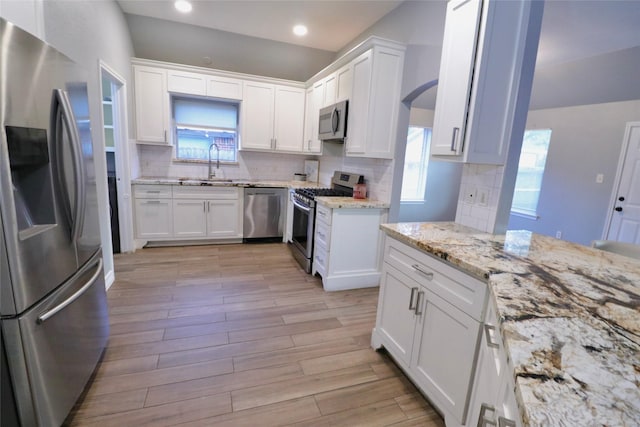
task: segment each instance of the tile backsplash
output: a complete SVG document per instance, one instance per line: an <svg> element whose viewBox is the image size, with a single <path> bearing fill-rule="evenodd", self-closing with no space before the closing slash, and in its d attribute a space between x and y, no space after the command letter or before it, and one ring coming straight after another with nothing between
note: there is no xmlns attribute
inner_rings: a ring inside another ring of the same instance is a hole
<svg viewBox="0 0 640 427"><path fill-rule="evenodd" d="M473 164L465 164L463 167L460 194L458 202L455 222L467 226L486 232L493 233L496 223L497 209L502 185L504 166Z"/></svg>
<svg viewBox="0 0 640 427"><path fill-rule="evenodd" d="M308 158L300 155L243 151L238 151L238 164L228 165L221 165L225 178L234 179L292 180L294 173L304 173L304 160ZM138 154L140 162L140 176L149 177L181 177L197 179L206 179L208 172L208 164L204 162L173 162L173 147L162 147L146 145L138 145Z"/></svg>
<svg viewBox="0 0 640 427"><path fill-rule="evenodd" d="M238 163L233 165L221 165L225 178L232 179L292 180L294 173L304 173L304 161L308 159L319 159L319 177L318 181L328 187L335 170L359 173L365 176L368 198L389 202L391 195L393 161L386 159L375 159L344 156L344 145L325 143L322 157L290 154L243 151L238 151ZM191 163L173 161L174 156L172 147L145 145L139 144L137 153L140 163L140 176L147 177L164 177L206 179L208 172L208 164L204 162Z"/></svg>
<svg viewBox="0 0 640 427"><path fill-rule="evenodd" d="M391 200L391 193L393 173L393 160L385 159L378 159L354 157L348 157L344 156L344 144L324 143L323 150L323 154L319 160L320 164L319 181L324 184L330 184L333 172L337 170L358 173L364 175L367 188L367 198L388 202Z"/></svg>

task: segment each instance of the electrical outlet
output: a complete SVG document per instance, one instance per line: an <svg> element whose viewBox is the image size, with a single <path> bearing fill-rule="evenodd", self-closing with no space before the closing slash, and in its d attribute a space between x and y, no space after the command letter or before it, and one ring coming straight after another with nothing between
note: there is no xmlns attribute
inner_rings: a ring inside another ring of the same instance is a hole
<svg viewBox="0 0 640 427"><path fill-rule="evenodd" d="M490 190L486 188L479 188L477 192L477 199L476 201L479 206L483 206L484 207L488 206L489 199L490 195Z"/></svg>
<svg viewBox="0 0 640 427"><path fill-rule="evenodd" d="M604 182L604 175L602 173L598 173L600 174L597 174L596 179L596 183L600 183L600 184Z"/></svg>
<svg viewBox="0 0 640 427"><path fill-rule="evenodd" d="M466 190L464 197L464 202L470 204L471 204L475 203L476 195L477 191L476 188L468 187Z"/></svg>
<svg viewBox="0 0 640 427"><path fill-rule="evenodd" d="M561 239L562 235L562 233L559 229L558 232L557 230L555 236L557 239Z"/></svg>

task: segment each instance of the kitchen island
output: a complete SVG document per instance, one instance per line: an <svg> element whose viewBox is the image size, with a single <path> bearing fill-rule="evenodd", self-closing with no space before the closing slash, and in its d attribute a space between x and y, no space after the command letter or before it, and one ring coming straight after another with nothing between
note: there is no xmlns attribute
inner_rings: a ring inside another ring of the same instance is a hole
<svg viewBox="0 0 640 427"><path fill-rule="evenodd" d="M384 224L380 227L389 237L421 251L464 273L488 284L489 303L494 305L508 363L507 374L511 372L522 425L548 425L584 426L601 425L639 425L640 416L640 261L576 244L524 231L511 231L504 235L492 235L452 223L402 223L398 224ZM466 425L474 424L475 420L467 421Z"/></svg>

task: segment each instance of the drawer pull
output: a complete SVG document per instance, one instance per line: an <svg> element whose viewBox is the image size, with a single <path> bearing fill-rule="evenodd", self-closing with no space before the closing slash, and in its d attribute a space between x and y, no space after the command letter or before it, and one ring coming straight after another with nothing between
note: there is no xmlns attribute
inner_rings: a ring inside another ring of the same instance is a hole
<svg viewBox="0 0 640 427"><path fill-rule="evenodd" d="M409 310L415 310L415 306L413 302L415 294L418 290L418 288L416 287L412 287L411 290L409 306Z"/></svg>
<svg viewBox="0 0 640 427"><path fill-rule="evenodd" d="M498 419L498 426L501 427L516 427L516 423L514 420L508 419L504 417L500 416Z"/></svg>
<svg viewBox="0 0 640 427"><path fill-rule="evenodd" d="M145 201L145 204L160 204L160 201L158 200L148 200L150 201Z"/></svg>
<svg viewBox="0 0 640 427"><path fill-rule="evenodd" d="M484 403L482 403L477 425L477 427L485 427L491 425L491 426L495 426L498 424L492 419L488 419L485 415L486 411L490 411L495 413L495 407L491 405Z"/></svg>
<svg viewBox="0 0 640 427"><path fill-rule="evenodd" d="M492 337L491 332L495 332L496 328L495 326L489 324L485 324L484 326L486 342L487 342L487 346L493 348L500 348L499 344L493 341Z"/></svg>
<svg viewBox="0 0 640 427"><path fill-rule="evenodd" d="M429 272L422 270L418 264L413 264L412 267L413 268L419 273L429 280L432 280L433 278L433 272Z"/></svg>
<svg viewBox="0 0 640 427"><path fill-rule="evenodd" d="M420 309L422 298L422 297L425 293L422 291L419 292L418 292L416 300L415 310L414 312L416 316L419 316L423 314L423 312L418 310L420 310Z"/></svg>
<svg viewBox="0 0 640 427"><path fill-rule="evenodd" d="M160 190L146 190L146 193L150 193L159 194L160 192Z"/></svg>

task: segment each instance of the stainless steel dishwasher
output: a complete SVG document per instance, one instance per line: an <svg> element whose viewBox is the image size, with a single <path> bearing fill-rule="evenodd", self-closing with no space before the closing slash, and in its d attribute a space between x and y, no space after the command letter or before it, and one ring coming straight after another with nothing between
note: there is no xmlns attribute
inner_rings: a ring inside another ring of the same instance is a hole
<svg viewBox="0 0 640 427"><path fill-rule="evenodd" d="M249 187L244 189L244 209L243 232L243 241L249 241L282 240L284 225L284 215L286 212L285 206L287 190L284 188L253 188Z"/></svg>

